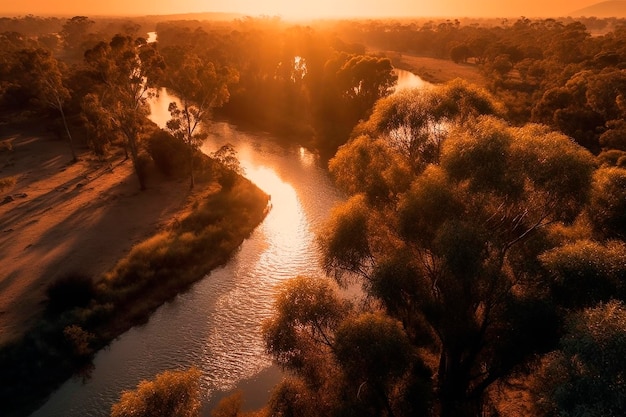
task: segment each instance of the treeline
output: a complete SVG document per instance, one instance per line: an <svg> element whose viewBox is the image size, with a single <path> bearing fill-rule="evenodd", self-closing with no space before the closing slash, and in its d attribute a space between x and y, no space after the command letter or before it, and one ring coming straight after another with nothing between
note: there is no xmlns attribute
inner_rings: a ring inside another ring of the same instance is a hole
<svg viewBox="0 0 626 417"><path fill-rule="evenodd" d="M344 43L330 32L320 31L310 27L288 25L277 19L240 19L227 27L222 24L206 23L201 27L182 22L160 23L157 27L159 48L164 53L174 47L182 46L208 61L225 64L237 71L239 80L230 91L229 101L217 112L223 116L286 136L297 135L299 139L330 155L345 141L354 125L367 114L377 99L389 94L395 81L390 60L365 54L363 46Z"/></svg>
<svg viewBox="0 0 626 417"><path fill-rule="evenodd" d="M168 87L180 95L181 83L173 86L169 71L182 62L213 66L217 73L229 74L227 91L220 101L211 104L212 110L238 121L287 136L297 135L300 141L330 155L347 139L353 126L368 113L376 100L390 93L395 80L390 61L385 58L366 55L363 46L345 43L328 31L318 31L310 27L288 25L277 19L246 19L229 22L210 22L184 21L164 22L157 24L158 43L141 46L145 52L151 47L163 60L163 75L150 87ZM40 79L44 75L34 73L33 63L24 62L25 51L39 55L36 59L52 61L68 94L63 103L65 112L72 121L68 130L74 131L99 154L107 144L99 143L105 135L111 142L119 132L107 132L105 125L93 130L94 116L89 114L96 106L93 99L109 80L102 79L102 65L95 62L94 54L103 53L105 43L112 49L117 48L113 44L124 37L134 40L146 37L145 27L138 23L123 20L107 25L99 24L85 16L76 16L66 21L55 34L29 36L14 32L5 32L0 37L2 58L6 64L0 72L0 107L13 111L56 112L42 104ZM66 136L59 118L58 135ZM27 26L31 18L25 18L23 24Z"/></svg>
<svg viewBox="0 0 626 417"><path fill-rule="evenodd" d="M606 150L604 157L615 162L624 155L626 144L622 139L624 135L622 97L624 93L626 50L626 24L621 19L557 19L533 20L521 18L515 21L470 21L464 24L459 21L394 22L382 21L339 23L336 27L339 35L377 49L448 59L458 63L478 66L484 74L491 92L507 106L507 119L515 123L536 122L546 124L565 133L596 154Z"/></svg>

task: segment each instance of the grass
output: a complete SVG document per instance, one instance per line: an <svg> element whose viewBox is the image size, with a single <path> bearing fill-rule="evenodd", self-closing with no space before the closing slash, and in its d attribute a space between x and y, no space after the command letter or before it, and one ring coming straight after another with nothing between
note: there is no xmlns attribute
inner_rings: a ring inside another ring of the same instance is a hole
<svg viewBox="0 0 626 417"><path fill-rule="evenodd" d="M385 51L385 55L391 59L394 66L414 73L424 80L431 83L436 84L444 83L455 79L460 78L482 87L486 86L486 81L477 65L466 63L462 63L458 64L450 60L427 57L389 51Z"/></svg>
<svg viewBox="0 0 626 417"><path fill-rule="evenodd" d="M87 303L81 300L76 307L55 309L59 314L47 316L21 340L0 349L0 387L0 402L3 408L3 416L26 416L39 407L52 390L74 374L89 369L93 354L133 326L145 322L154 310L203 277L211 270L226 263L234 251L264 218L269 197L246 179L239 177L232 188L206 192L197 196L190 214L167 230L157 234L139 244L95 285L93 298Z"/></svg>
<svg viewBox="0 0 626 417"><path fill-rule="evenodd" d="M10 176L12 177L8 177L0 178L0 192L1 192L14 186L17 180L17 176Z"/></svg>

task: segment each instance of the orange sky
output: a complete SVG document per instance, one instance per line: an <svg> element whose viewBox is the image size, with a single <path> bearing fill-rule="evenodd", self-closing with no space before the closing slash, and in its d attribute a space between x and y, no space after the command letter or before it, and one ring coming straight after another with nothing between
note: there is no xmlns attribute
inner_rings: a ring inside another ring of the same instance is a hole
<svg viewBox="0 0 626 417"><path fill-rule="evenodd" d="M1 0L0 15L30 14L37 15L59 14L64 15L114 15L125 14L130 15L163 14L213 11L242 13L252 15L279 15L285 18L367 16L365 17L414 16L438 16L533 17L556 17L565 15L570 12L593 4L601 0L430 0L311 0L307 1L285 0L110 0Z"/></svg>

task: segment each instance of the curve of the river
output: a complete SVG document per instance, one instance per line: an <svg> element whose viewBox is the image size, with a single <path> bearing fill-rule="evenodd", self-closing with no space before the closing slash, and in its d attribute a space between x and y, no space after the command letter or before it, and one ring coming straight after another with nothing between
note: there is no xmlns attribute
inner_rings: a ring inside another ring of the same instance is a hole
<svg viewBox="0 0 626 417"><path fill-rule="evenodd" d="M159 372L196 366L202 371L203 415L226 393L236 387L243 390L246 408L257 408L264 404L273 385L280 380L281 374L264 352L260 331L261 322L271 315L273 299L279 283L297 275L322 275L315 243L315 231L323 222L332 207L342 198L313 154L298 146L289 147L278 145L270 135L242 131L227 122L211 124L203 150L208 153L227 143L234 145L247 177L270 195L273 207L264 221L243 244L226 266L213 271L187 291L161 307L152 315L148 323L129 330L96 355L92 374L88 380L73 379L62 385L32 417L97 417L109 415L111 405L118 400L122 390L133 389L141 380L154 378ZM167 117L167 106L172 98L163 93L151 105L153 121L163 125ZM414 86L418 82L411 73L401 72L402 79Z"/></svg>

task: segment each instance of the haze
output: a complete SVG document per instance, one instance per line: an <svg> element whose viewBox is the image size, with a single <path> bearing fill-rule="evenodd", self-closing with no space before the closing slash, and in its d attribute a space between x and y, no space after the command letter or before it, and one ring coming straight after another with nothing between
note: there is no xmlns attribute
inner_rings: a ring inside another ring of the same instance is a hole
<svg viewBox="0 0 626 417"><path fill-rule="evenodd" d="M564 16L573 11L594 4L594 0L513 0L506 2L499 0L441 0L437 1L417 0L319 0L304 2L296 2L292 0L231 0L227 2L215 0L137 0L130 2L126 0L114 0L90 2L74 0L24 0L12 2L6 1L0 8L0 15L23 15L27 14L40 15L149 15L203 12L223 12L242 13L248 15L278 15L285 18L358 17L413 17L422 16L443 17L447 16L464 17L555 17Z"/></svg>

